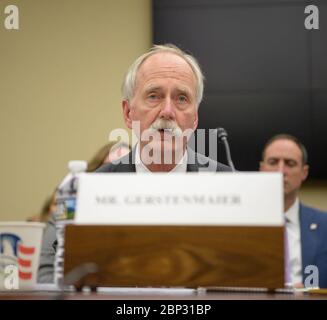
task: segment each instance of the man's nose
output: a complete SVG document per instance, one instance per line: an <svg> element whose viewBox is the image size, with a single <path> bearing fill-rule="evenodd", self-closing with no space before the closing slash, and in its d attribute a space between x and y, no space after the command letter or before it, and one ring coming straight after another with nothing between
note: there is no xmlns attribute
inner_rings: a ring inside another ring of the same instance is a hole
<svg viewBox="0 0 327 320"><path fill-rule="evenodd" d="M286 173L286 167L284 161L279 161L278 166L278 171L284 174Z"/></svg>
<svg viewBox="0 0 327 320"><path fill-rule="evenodd" d="M160 118L167 119L175 119L175 115L173 102L171 98L170 97L166 97L162 102L162 104L160 114Z"/></svg>

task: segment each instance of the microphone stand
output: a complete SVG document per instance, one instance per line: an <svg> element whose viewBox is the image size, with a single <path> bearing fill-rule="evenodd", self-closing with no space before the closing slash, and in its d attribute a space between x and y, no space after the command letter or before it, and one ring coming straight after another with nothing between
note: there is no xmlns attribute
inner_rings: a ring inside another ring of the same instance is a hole
<svg viewBox="0 0 327 320"><path fill-rule="evenodd" d="M235 171L235 167L232 160L231 155L230 149L227 138L227 133L225 129L223 128L216 128L217 132L218 140L223 142L226 151L226 155L228 164L231 168L234 173Z"/></svg>

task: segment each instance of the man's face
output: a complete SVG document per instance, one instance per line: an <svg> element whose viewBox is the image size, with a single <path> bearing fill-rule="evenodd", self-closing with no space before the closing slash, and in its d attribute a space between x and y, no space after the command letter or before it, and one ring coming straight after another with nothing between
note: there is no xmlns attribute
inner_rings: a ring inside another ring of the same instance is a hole
<svg viewBox="0 0 327 320"><path fill-rule="evenodd" d="M141 134L158 120L166 120L178 126L183 132L187 129L195 130L198 123L198 119L196 95L196 78L191 68L184 59L172 53L162 52L153 55L143 62L137 73L135 93L131 101L123 101L123 108L126 125L132 129L132 121L140 121L140 132ZM164 148L166 151L175 149L174 139L169 136L169 131L157 130L157 138L152 142L156 148ZM148 141L140 141L141 149Z"/></svg>
<svg viewBox="0 0 327 320"><path fill-rule="evenodd" d="M283 174L284 188L284 195L288 195L293 193L297 193L301 186L303 181L307 178L308 174L308 165L304 165L302 162L302 154L300 148L293 141L285 139L281 139L275 141L268 146L265 151L263 160L260 164L260 171L276 172L280 172Z"/></svg>

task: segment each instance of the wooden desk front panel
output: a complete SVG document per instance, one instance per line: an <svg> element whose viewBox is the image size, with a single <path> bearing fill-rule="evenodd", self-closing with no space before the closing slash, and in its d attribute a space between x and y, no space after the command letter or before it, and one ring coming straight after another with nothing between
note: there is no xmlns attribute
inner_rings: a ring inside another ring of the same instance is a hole
<svg viewBox="0 0 327 320"><path fill-rule="evenodd" d="M154 287L169 286L197 287L226 286L280 288L284 286L283 272L283 227L218 227L196 226L76 226L72 225L66 227L65 256L65 274L81 263L90 262L96 263L100 269L97 278L98 286L129 286Z"/></svg>

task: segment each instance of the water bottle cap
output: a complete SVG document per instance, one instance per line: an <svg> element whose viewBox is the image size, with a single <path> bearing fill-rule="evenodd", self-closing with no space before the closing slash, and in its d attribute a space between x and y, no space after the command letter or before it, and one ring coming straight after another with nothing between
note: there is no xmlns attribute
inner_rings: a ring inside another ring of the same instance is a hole
<svg viewBox="0 0 327 320"><path fill-rule="evenodd" d="M73 160L68 162L68 169L69 169L71 173L76 173L85 172L87 168L87 163L86 161L78 160Z"/></svg>

